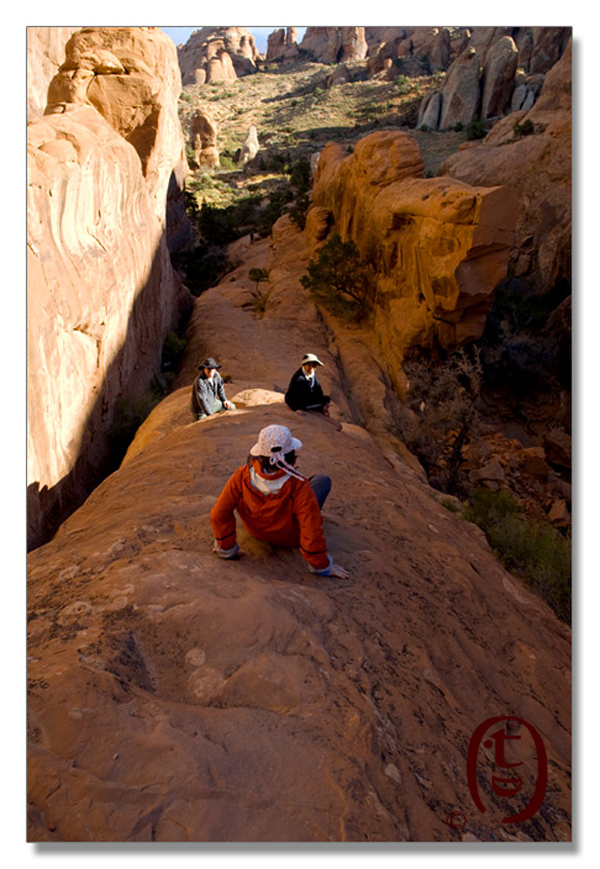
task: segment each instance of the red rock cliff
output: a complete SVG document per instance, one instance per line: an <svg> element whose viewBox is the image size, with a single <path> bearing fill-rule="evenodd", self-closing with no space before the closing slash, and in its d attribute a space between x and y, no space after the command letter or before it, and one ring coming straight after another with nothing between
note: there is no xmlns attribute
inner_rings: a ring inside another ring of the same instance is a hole
<svg viewBox="0 0 600 869"><path fill-rule="evenodd" d="M66 47L66 60L50 84L46 114L28 126L28 476L29 546L39 545L62 516L81 502L108 457L108 438L120 399L134 401L159 371L162 338L176 324L189 297L171 267L164 236L167 190L172 170L182 162L183 138L177 115L177 99L181 82L174 45L158 28L86 28L73 35Z"/></svg>
<svg viewBox="0 0 600 869"><path fill-rule="evenodd" d="M476 187L448 178L421 178L423 166L418 145L411 135L399 132L380 132L360 140L351 156L339 144L329 143L320 156L314 181L313 206L323 227L327 219L344 240L352 239L375 274L377 286L376 328L388 358L400 364L408 348L416 343L423 346L437 342L447 350L480 336L493 300L493 289L506 273L516 218L516 196L510 189L499 187ZM308 233L314 224L309 211Z"/></svg>

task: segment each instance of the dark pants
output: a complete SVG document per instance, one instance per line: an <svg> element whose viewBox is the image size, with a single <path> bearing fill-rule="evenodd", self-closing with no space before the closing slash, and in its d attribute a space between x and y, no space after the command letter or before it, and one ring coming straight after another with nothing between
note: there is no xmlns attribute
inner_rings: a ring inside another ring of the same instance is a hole
<svg viewBox="0 0 600 869"><path fill-rule="evenodd" d="M326 499L331 489L331 479L325 475L314 475L309 478L310 484L316 496L320 508L322 509Z"/></svg>

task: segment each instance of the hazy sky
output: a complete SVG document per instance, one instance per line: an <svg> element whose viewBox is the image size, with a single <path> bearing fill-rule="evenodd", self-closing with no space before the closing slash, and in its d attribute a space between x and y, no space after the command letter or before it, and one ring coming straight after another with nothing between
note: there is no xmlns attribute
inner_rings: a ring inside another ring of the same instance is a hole
<svg viewBox="0 0 600 869"><path fill-rule="evenodd" d="M161 29L171 37L176 45L185 44L193 31L201 29L203 25L199 25L194 27L162 27ZM260 53L266 52L267 42L268 35L282 25L270 27L253 27L247 26L247 29L254 35L257 48ZM298 41L299 43L307 27L298 27Z"/></svg>

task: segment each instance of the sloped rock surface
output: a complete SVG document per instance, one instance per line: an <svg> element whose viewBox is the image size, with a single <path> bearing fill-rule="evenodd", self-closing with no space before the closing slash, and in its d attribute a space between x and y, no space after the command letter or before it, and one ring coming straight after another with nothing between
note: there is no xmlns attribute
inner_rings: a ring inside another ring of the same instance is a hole
<svg viewBox="0 0 600 869"><path fill-rule="evenodd" d="M122 464L63 525L53 541L31 553L29 561L29 836L31 841L410 841L497 840L514 835L501 821L507 811L484 786L488 812L481 816L470 799L465 768L466 747L477 724L493 714L518 714L539 730L550 758L548 795L534 819L519 826L519 838L555 841L569 839L569 632L546 607L498 565L479 531L440 506L422 480L382 439L356 423L369 391L372 414L384 413L383 398L370 390L375 365L366 366L358 332L351 341L330 331L298 282L310 251L299 231L282 218L269 242L237 242L238 269L197 300L184 364L174 391L145 421ZM297 552L272 548L239 532L245 558L225 563L211 553L210 509L233 468L243 463L260 427L275 422L289 425L302 440L301 471L329 473L334 484L323 514L329 549L350 572L349 580L318 579L307 572ZM325 363L320 379L334 398L339 431L323 418L291 414L281 395L301 353L315 351ZM238 410L194 424L189 413L190 385L199 359L208 351L220 360ZM263 317L253 311L251 267L269 269L268 300ZM449 811L463 810L467 826L459 833L445 822ZM530 794L534 772L530 761L523 776Z"/></svg>

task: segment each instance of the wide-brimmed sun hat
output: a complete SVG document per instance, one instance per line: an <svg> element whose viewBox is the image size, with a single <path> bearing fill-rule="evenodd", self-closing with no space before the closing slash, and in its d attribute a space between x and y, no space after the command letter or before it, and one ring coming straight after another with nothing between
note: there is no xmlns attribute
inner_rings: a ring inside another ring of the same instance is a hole
<svg viewBox="0 0 600 869"><path fill-rule="evenodd" d="M271 425L262 429L259 434L257 443L250 449L250 454L254 456L267 456L270 460L270 464L275 465L279 462L284 462L284 457L288 453L302 448L302 442L293 436L287 427L279 425Z"/></svg>
<svg viewBox="0 0 600 869"><path fill-rule="evenodd" d="M302 365L313 363L320 366L324 365L317 357L317 356L311 353L307 353L303 358L301 364Z"/></svg>
<svg viewBox="0 0 600 869"><path fill-rule="evenodd" d="M208 356L204 361L199 367L199 371L205 368L210 369L220 369L221 365L217 364L214 358Z"/></svg>

